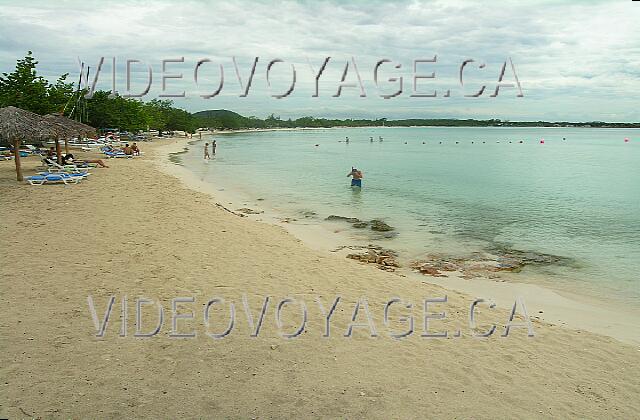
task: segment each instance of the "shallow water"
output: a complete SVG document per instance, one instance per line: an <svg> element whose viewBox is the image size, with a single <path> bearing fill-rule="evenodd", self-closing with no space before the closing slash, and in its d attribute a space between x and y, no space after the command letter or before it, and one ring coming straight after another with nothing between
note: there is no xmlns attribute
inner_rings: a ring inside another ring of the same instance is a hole
<svg viewBox="0 0 640 420"><path fill-rule="evenodd" d="M323 219L332 214L368 220L379 218L396 228L397 237L384 239L367 229L351 229L354 237L365 237L400 252L405 259L419 258L430 252L461 256L502 247L551 254L566 258L562 264L529 267L518 275L524 281L543 282L558 288L616 299L637 306L640 290L640 130L625 129L553 128L361 128L241 133L216 136L218 146L216 158L208 163L202 161L202 146L209 136L190 146L189 152L180 156L184 166L218 186L239 190L286 215L303 218L307 211L318 215L307 219L325 223ZM365 176L362 190L352 189L346 176L353 165L361 169Z"/></svg>

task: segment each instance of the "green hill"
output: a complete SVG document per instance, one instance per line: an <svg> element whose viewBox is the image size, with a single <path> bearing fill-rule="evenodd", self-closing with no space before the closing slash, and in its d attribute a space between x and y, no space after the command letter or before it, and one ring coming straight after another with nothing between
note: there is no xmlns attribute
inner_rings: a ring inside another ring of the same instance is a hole
<svg viewBox="0 0 640 420"><path fill-rule="evenodd" d="M217 110L208 110L196 112L192 115L195 117L200 118L246 118L241 115L235 112L222 109Z"/></svg>
<svg viewBox="0 0 640 420"><path fill-rule="evenodd" d="M223 110L207 110L194 113L193 116L201 127L207 127L221 129L237 129L249 127L252 125L250 119L232 111L221 109Z"/></svg>

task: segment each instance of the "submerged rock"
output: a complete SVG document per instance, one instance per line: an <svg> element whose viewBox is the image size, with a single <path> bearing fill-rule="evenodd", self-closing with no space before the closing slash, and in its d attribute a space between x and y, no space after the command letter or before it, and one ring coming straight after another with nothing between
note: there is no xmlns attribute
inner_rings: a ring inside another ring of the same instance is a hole
<svg viewBox="0 0 640 420"><path fill-rule="evenodd" d="M394 230L395 229L386 223L378 219L374 219L370 221L371 227L371 229L375 231L381 232L385 232Z"/></svg>
<svg viewBox="0 0 640 420"><path fill-rule="evenodd" d="M362 222L357 218L347 217L335 215L330 215L324 220L333 221L345 221L349 223L357 223Z"/></svg>
<svg viewBox="0 0 640 420"><path fill-rule="evenodd" d="M248 208L242 208L235 210L238 212L246 214L259 214L263 213L263 211L259 211Z"/></svg>
<svg viewBox="0 0 640 420"><path fill-rule="evenodd" d="M540 265L563 264L570 264L573 260L569 258L560 256L532 251L524 251L510 248L506 246L497 246L488 250L489 253L496 255L499 263L507 265L528 265L535 264Z"/></svg>
<svg viewBox="0 0 640 420"><path fill-rule="evenodd" d="M368 227L375 232L380 233L377 238L392 238L398 235L398 232L395 232L393 227L389 225L383 221L379 219L374 219L368 222L359 219L354 217L348 217L336 215L329 215L325 220L329 221L333 221L346 222L351 224L353 228L360 229L364 229Z"/></svg>
<svg viewBox="0 0 640 420"><path fill-rule="evenodd" d="M453 272L457 271L461 273L463 278L468 279L482 277L494 279L500 277L499 272L510 272L517 273L521 271L528 265L548 265L565 263L573 260L555 255L501 248L488 253L476 253L463 257L458 257L434 254L427 255L425 259L416 261L410 265L413 269L427 275L441 276L443 271Z"/></svg>

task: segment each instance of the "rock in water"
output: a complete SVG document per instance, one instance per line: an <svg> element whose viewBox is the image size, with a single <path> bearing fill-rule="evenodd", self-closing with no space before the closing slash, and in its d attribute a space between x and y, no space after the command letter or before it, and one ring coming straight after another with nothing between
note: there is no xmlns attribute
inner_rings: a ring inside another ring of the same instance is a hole
<svg viewBox="0 0 640 420"><path fill-rule="evenodd" d="M248 208L242 208L235 210L238 212L246 214L260 214L264 212L262 211L258 211Z"/></svg>
<svg viewBox="0 0 640 420"><path fill-rule="evenodd" d="M362 222L357 218L347 217L335 215L330 215L324 220L333 221L345 221L349 223L357 223Z"/></svg>
<svg viewBox="0 0 640 420"><path fill-rule="evenodd" d="M433 267L426 264L418 268L420 272L420 273L433 276L436 277L445 277L439 270L434 267Z"/></svg>
<svg viewBox="0 0 640 420"><path fill-rule="evenodd" d="M382 232L392 231L394 228L382 221L378 219L374 219L370 221L371 225L371 229L375 231Z"/></svg>

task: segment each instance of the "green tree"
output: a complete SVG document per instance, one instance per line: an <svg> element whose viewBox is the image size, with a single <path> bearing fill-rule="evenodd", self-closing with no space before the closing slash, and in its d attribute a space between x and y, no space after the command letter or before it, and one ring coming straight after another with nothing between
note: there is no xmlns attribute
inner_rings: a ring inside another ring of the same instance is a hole
<svg viewBox="0 0 640 420"><path fill-rule="evenodd" d="M42 114L47 113L50 109L48 94L49 84L45 79L37 75L36 66L38 63L34 58L30 50L25 58L17 60L16 67L14 71L10 73L3 73L0 77L0 107L10 106L15 106L35 113Z"/></svg>
<svg viewBox="0 0 640 420"><path fill-rule="evenodd" d="M68 72L57 79L56 83L52 85L49 85L47 92L49 112L57 112L62 113L65 107L74 95L74 86L73 82L65 82L68 76Z"/></svg>
<svg viewBox="0 0 640 420"><path fill-rule="evenodd" d="M167 129L167 125L169 121L169 112L172 106L172 101L166 100L153 99L151 101L144 103L143 108L148 125L150 129L155 129L161 132Z"/></svg>

